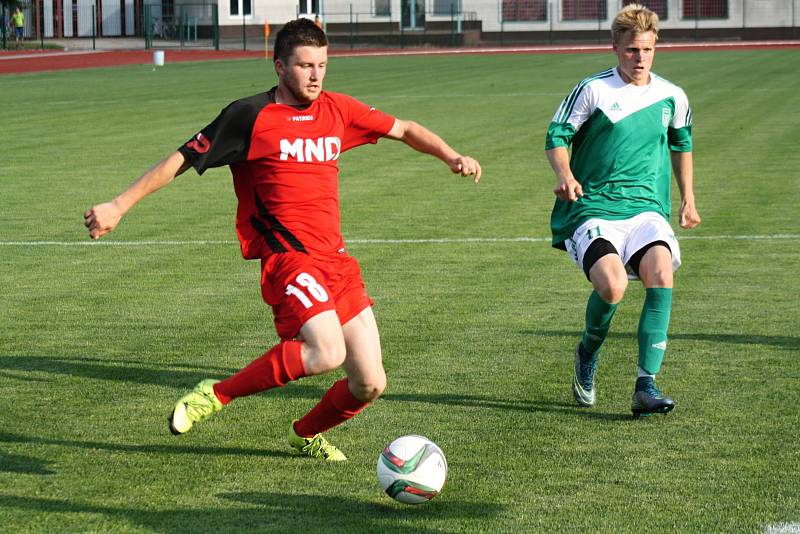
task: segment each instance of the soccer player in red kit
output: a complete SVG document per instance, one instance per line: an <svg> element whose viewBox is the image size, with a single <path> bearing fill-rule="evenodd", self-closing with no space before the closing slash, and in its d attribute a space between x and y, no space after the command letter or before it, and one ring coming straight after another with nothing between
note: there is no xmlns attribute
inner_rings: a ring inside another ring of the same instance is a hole
<svg viewBox="0 0 800 534"><path fill-rule="evenodd" d="M342 366L347 377L333 384L316 406L289 427L289 444L301 454L330 461L344 461L347 457L321 434L353 417L382 393L386 385L377 326L357 261L347 254L341 233L338 191L338 157L345 151L384 137L402 141L416 150L439 158L455 173L480 179L481 169L476 159L460 155L438 136L417 123L394 118L345 95L321 90L327 66L327 40L324 32L306 18L288 22L275 37L274 62L279 84L267 92L232 102L212 122L172 154L151 168L114 200L93 206L83 215L91 238L96 239L113 230L135 203L164 186L191 166L200 174L211 167L230 166L238 202L236 228L244 259L261 259L261 288L264 301L272 307L279 343L237 373L221 381L205 379L178 402L168 420L172 434L183 434L236 398L279 387L305 376L322 374Z"/></svg>

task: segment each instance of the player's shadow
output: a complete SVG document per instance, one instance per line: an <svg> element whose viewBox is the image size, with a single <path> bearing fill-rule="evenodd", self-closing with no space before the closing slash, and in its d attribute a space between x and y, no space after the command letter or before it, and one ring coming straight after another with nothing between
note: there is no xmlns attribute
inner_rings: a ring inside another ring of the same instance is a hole
<svg viewBox="0 0 800 534"><path fill-rule="evenodd" d="M551 400L504 399L485 396L479 396L463 394L419 394L389 393L380 398L387 401L428 403L436 405L449 405L463 407L472 407L482 409L519 411L529 413L538 412L561 413L568 415L574 415L594 419L611 421L629 419L631 416L615 413L606 413L593 410L580 409L574 403Z"/></svg>
<svg viewBox="0 0 800 534"><path fill-rule="evenodd" d="M490 520L501 512L503 508L495 504L454 500L449 496L440 497L422 506L412 506L395 503L387 498L379 502L366 502L345 497L302 494L298 495L289 495L280 493L252 491L248 492L233 492L216 494L218 498L260 507L275 517L291 518L293 514L299 517L314 518L318 525L325 525L325 530L348 532L387 532L397 530L398 521L426 518L439 522L474 520ZM437 532L437 529L428 529L415 525L413 532ZM285 526L287 530L294 525L290 522L286 522L278 528Z"/></svg>
<svg viewBox="0 0 800 534"><path fill-rule="evenodd" d="M468 407L484 410L499 410L518 411L528 413L538 412L561 413L571 416L575 415L586 418L609 421L624 420L630 419L630 414L606 413L596 410L581 409L571 402L552 400L521 399L517 397L503 398L461 393L406 393L389 391L380 397L379 402L401 402L422 403L437 406L449 406ZM289 384L285 387L268 391L263 395L272 395L279 399L303 399L315 404L323 396L328 386L322 385L299 382ZM333 384L334 378L330 378L329 382Z"/></svg>
<svg viewBox="0 0 800 534"><path fill-rule="evenodd" d="M790 336L772 336L753 333L725 334L695 333L687 333L675 332L668 335L670 340L684 340L708 342L718 344L734 344L771 346L791 350L800 350L800 337ZM582 332L562 330L525 330L520 333L529 336L553 337L577 340L582 336ZM629 339L636 343L636 332L610 332L607 337L615 339ZM571 348L565 348L566 352L571 354L574 349L574 344Z"/></svg>
<svg viewBox="0 0 800 534"><path fill-rule="evenodd" d="M402 402L421 403L442 406L449 406L468 407L485 410L502 410L517 411L529 413L536 412L563 413L569 415L576 414L583 417L602 420L627 420L631 416L614 413L606 413L578 408L574 403L555 400L522 399L517 396L505 398L459 393L412 393L392 392L391 390L381 396L378 402ZM299 383L294 383L275 391L275 394L283 398L303 398L312 401L318 401L325 392L325 387L315 385Z"/></svg>
<svg viewBox="0 0 800 534"><path fill-rule="evenodd" d="M771 346L783 349L794 350L800 350L800 337L786 336L772 336L756 334L716 334L694 333L676 333L668 335L670 340L684 340L699 341L723 344L734 344Z"/></svg>
<svg viewBox="0 0 800 534"><path fill-rule="evenodd" d="M197 446L189 444L163 445L145 445L74 440L24 436L6 432L0 432L0 443L16 443L66 447L129 453L156 454L162 455L166 454L183 455L189 454L202 455L237 456L275 457L284 458L294 458L295 455L282 451L254 448L214 446ZM4 469L0 464L0 472ZM0 461L4 456L0 455Z"/></svg>
<svg viewBox="0 0 800 534"><path fill-rule="evenodd" d="M50 475L56 472L51 470L47 466L50 462L36 458L8 453L0 451L0 472L20 473L24 474L45 475Z"/></svg>
<svg viewBox="0 0 800 534"><path fill-rule="evenodd" d="M174 387L178 389L189 388L197 382L199 376L223 379L237 370L198 366L191 364L171 364L162 368L149 368L141 366L140 362L109 360L89 356L71 357L36 356L0 356L0 372L4 371L23 381L27 378L14 375L14 372L34 372L73 376L80 376L85 378ZM387 402L421 402L440 405L466 406L481 409L497 409L530 412L540 411L577 413L583 416L596 419L613 420L621 418L618 414L611 414L595 411L577 410L574 404L552 400L534 400L514 398L502 398L450 393L412 394L394 393L390 392L382 397ZM318 401L328 388L320 384L296 383L265 393L278 398L298 398Z"/></svg>
<svg viewBox="0 0 800 534"><path fill-rule="evenodd" d="M11 378L28 381L43 381L38 377L21 377L15 372L32 372L70 376L77 376L93 379L174 387L178 388L191 387L202 377L222 378L234 373L237 369L199 366L195 364L184 364L180 363L165 365L160 368L150 368L142 366L142 362L105 359L89 356L63 356L1 355L0 360L0 373Z"/></svg>
<svg viewBox="0 0 800 534"><path fill-rule="evenodd" d="M99 505L83 501L7 495L0 495L0 508L7 510L19 510L31 514L100 514L112 520L128 523L156 532L171 533L200 532L287 532L294 531L357 532L387 532L397 530L398 522L417 517L427 517L437 521L473 519L484 520L497 516L503 508L497 505L473 502L453 501L444 498L419 507L400 506L388 501L384 504L365 502L341 495L329 496L304 494L294 495L266 492L235 492L215 495L218 499L227 501L227 505L214 508L182 508L154 510L122 506ZM424 534L439 532L435 529L414 525L413 531ZM239 504L230 508L230 503Z"/></svg>

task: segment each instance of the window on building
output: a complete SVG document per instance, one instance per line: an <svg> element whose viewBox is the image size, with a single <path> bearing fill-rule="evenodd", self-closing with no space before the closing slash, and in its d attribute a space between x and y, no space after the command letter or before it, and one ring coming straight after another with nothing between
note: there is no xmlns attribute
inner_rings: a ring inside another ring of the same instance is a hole
<svg viewBox="0 0 800 534"><path fill-rule="evenodd" d="M607 16L607 4L606 0L562 0L562 20L606 20Z"/></svg>
<svg viewBox="0 0 800 534"><path fill-rule="evenodd" d="M458 14L461 9L460 0L434 0L433 3L434 15L445 15Z"/></svg>
<svg viewBox="0 0 800 534"><path fill-rule="evenodd" d="M319 0L299 0L298 7L298 14L319 14Z"/></svg>
<svg viewBox="0 0 800 534"><path fill-rule="evenodd" d="M502 5L502 19L507 22L520 21L547 21L547 8L548 0L503 0Z"/></svg>
<svg viewBox="0 0 800 534"><path fill-rule="evenodd" d="M709 18L728 18L728 0L683 0L683 19Z"/></svg>
<svg viewBox="0 0 800 534"><path fill-rule="evenodd" d="M252 0L230 0L230 16L237 16L241 15L246 16L252 16Z"/></svg>
<svg viewBox="0 0 800 534"><path fill-rule="evenodd" d="M391 4L390 0L374 0L374 16L391 16Z"/></svg>
<svg viewBox="0 0 800 534"><path fill-rule="evenodd" d="M623 0L623 5L629 5L627 4L637 3L646 7L657 14L660 20L666 20L668 16L668 0ZM683 0L686 1L693 1L691 0Z"/></svg>

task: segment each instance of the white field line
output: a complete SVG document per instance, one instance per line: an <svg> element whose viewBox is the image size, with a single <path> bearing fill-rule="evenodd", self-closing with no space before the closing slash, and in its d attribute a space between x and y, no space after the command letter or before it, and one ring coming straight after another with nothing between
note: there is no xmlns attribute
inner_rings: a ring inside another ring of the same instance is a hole
<svg viewBox="0 0 800 534"><path fill-rule="evenodd" d="M768 525L763 529L764 534L800 534L800 523L780 523L778 524Z"/></svg>
<svg viewBox="0 0 800 534"><path fill-rule="evenodd" d="M230 240L154 240L132 241L117 241L107 240L93 241L88 240L80 241L0 241L0 246L34 247L39 246L64 247L99 246L124 247L174 246L226 246L237 245L238 241ZM484 238L478 237L468 238L430 238L408 239L348 239L345 243L354 245L367 244L375 244L379 245L390 244L450 244L493 243L548 243L552 240L548 237L512 237ZM740 240L753 241L776 240L800 240L800 234L764 234L762 235L722 235L700 236L680 236L679 241L690 240L714 241L725 240Z"/></svg>

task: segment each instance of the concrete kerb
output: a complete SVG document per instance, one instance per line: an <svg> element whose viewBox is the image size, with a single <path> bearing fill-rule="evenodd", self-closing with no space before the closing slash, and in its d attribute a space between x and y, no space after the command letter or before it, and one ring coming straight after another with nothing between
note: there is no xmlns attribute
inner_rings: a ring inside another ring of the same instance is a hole
<svg viewBox="0 0 800 534"><path fill-rule="evenodd" d="M94 39L89 38L45 39L43 43L56 45L68 51L79 50L94 51L145 50L145 39L141 37L111 37ZM181 41L170 41L158 40L153 42L152 49L177 50L210 50L214 48L209 42L205 45L195 45L181 47ZM221 40L219 46L221 50L242 50L242 42L238 40ZM248 51L258 52L263 49L263 40L254 39L247 42Z"/></svg>
<svg viewBox="0 0 800 534"><path fill-rule="evenodd" d="M95 39L87 38L65 39L60 40L54 39L45 39L43 43L57 45L66 51L77 50L85 51L98 50L108 51L109 50L143 50L145 46L144 38L116 38L99 38Z"/></svg>

